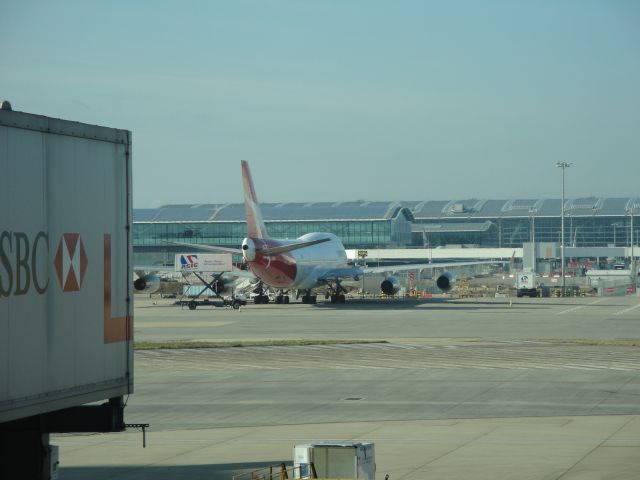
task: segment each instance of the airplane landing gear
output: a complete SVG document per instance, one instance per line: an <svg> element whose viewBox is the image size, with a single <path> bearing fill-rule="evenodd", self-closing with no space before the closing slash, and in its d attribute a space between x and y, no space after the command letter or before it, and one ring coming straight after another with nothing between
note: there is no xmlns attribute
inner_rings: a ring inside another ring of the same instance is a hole
<svg viewBox="0 0 640 480"><path fill-rule="evenodd" d="M275 298L275 303L278 304L289 304L290 299L288 295L284 295L281 293L279 293Z"/></svg>
<svg viewBox="0 0 640 480"><path fill-rule="evenodd" d="M334 290L329 292L330 303L345 303L345 295L346 291L341 285L339 281L336 281ZM327 298L327 295L324 297Z"/></svg>
<svg viewBox="0 0 640 480"><path fill-rule="evenodd" d="M303 304L316 304L317 299L317 295L311 295L311 291L307 290L303 296L301 298Z"/></svg>
<svg viewBox="0 0 640 480"><path fill-rule="evenodd" d="M254 303L257 304L268 304L270 300L268 295L266 294L265 294L262 282L259 282L255 289L252 291L257 294L257 295L253 297Z"/></svg>
<svg viewBox="0 0 640 480"><path fill-rule="evenodd" d="M260 294L254 297L254 303L257 304L268 304L270 300L268 296L263 294Z"/></svg>
<svg viewBox="0 0 640 480"><path fill-rule="evenodd" d="M333 303L345 303L345 295L343 294L332 294L330 297L330 302Z"/></svg>

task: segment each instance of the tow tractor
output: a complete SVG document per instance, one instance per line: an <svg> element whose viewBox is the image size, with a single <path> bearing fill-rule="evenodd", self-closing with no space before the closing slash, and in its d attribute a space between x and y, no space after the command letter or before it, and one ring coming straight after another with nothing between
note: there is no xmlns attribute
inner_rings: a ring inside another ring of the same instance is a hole
<svg viewBox="0 0 640 480"><path fill-rule="evenodd" d="M180 303L182 307L187 306L190 310L194 310L199 306L226 307L230 307L237 310L242 306L248 305L246 298L242 293L231 297L222 297L218 296L214 299L206 298L199 300L196 298L186 300L181 298Z"/></svg>

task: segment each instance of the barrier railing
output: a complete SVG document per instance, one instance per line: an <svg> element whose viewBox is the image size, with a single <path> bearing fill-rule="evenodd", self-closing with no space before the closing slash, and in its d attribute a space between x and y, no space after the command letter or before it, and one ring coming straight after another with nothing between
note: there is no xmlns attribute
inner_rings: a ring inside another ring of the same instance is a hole
<svg viewBox="0 0 640 480"><path fill-rule="evenodd" d="M301 466L295 466L287 467L284 462L282 464L269 466L249 472L244 473L232 476L232 480L284 480L292 478L301 479L318 479L314 464L310 463L307 469L305 465L304 477Z"/></svg>

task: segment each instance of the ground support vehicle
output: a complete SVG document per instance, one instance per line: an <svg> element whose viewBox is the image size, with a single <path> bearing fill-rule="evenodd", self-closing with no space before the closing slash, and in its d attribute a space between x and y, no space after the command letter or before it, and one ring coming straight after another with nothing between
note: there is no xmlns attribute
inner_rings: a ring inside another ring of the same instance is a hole
<svg viewBox="0 0 640 480"><path fill-rule="evenodd" d="M536 277L534 272L518 272L516 278L516 296L519 297L528 296L532 298L540 296L537 288L535 282Z"/></svg>
<svg viewBox="0 0 640 480"><path fill-rule="evenodd" d="M195 298L189 299L182 299L177 302L183 307L187 307L191 310L196 310L197 306L226 307L230 307L237 310L242 306L247 305L247 301L243 294L230 297L224 297L204 298L200 300Z"/></svg>

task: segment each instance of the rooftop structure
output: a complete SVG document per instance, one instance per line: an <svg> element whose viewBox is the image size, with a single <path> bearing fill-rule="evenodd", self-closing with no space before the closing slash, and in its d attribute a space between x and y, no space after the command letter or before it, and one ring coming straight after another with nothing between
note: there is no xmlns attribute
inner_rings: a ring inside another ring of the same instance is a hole
<svg viewBox="0 0 640 480"><path fill-rule="evenodd" d="M391 220L401 214L409 221L413 221L413 217L410 210L399 202L348 202L278 203L265 203L260 205L265 221L368 220ZM195 205L167 205L154 209L135 209L134 214L134 222L235 222L245 221L244 204L197 204Z"/></svg>
<svg viewBox="0 0 640 480"><path fill-rule="evenodd" d="M560 199L521 199L501 200L479 199L462 199L462 200L387 202L370 202L364 201L342 202L282 203L265 203L261 205L263 215L266 221L296 221L386 219L391 219L401 214L409 221L419 221L425 219L455 219L529 217L533 214L537 217L560 217ZM239 204L187 204L167 205L150 209L134 209L134 222L207 222L244 221L244 205ZM609 197L589 197L566 200L565 213L567 217L588 216L588 217L627 216L630 208L640 209L640 197L613 198Z"/></svg>

